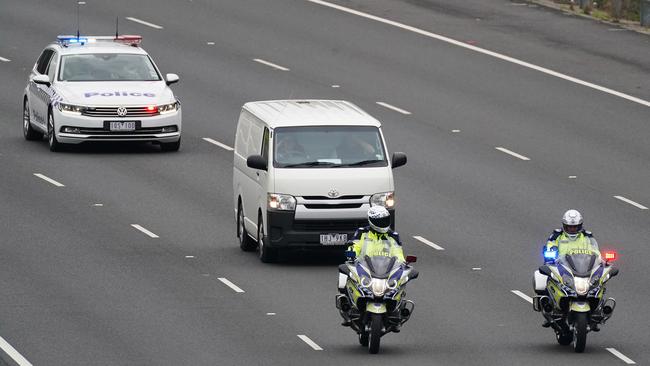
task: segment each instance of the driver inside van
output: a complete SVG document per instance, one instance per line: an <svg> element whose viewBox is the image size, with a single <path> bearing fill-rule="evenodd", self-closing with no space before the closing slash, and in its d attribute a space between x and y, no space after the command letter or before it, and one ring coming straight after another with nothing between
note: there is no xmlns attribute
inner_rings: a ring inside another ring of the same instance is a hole
<svg viewBox="0 0 650 366"><path fill-rule="evenodd" d="M306 153L304 147L299 143L295 137L289 134L277 134L275 146L275 152L276 160L283 162L294 159L302 157L306 157Z"/></svg>
<svg viewBox="0 0 650 366"><path fill-rule="evenodd" d="M336 148L336 156L345 162L354 161L360 161L377 159L375 149L373 145L358 137L346 136Z"/></svg>

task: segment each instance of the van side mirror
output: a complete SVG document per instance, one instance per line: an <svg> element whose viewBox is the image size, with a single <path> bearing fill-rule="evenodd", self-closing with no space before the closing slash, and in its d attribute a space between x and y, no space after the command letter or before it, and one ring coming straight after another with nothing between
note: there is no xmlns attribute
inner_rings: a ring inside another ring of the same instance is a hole
<svg viewBox="0 0 650 366"><path fill-rule="evenodd" d="M407 155L401 152L396 152L392 154L391 165L392 169L405 165L407 162Z"/></svg>
<svg viewBox="0 0 650 366"><path fill-rule="evenodd" d="M43 85L50 86L51 84L49 77L46 75L37 75L33 77L32 81L37 84Z"/></svg>
<svg viewBox="0 0 650 366"><path fill-rule="evenodd" d="M169 73L167 74L166 75L166 84L169 85L176 83L179 81L179 77L177 74Z"/></svg>
<svg viewBox="0 0 650 366"><path fill-rule="evenodd" d="M418 257L409 255L407 256L406 257L406 263L408 264L417 262L417 258Z"/></svg>
<svg viewBox="0 0 650 366"><path fill-rule="evenodd" d="M550 268L548 266L544 265L539 267L539 271L540 273L545 275L549 277L552 277L552 272Z"/></svg>
<svg viewBox="0 0 650 366"><path fill-rule="evenodd" d="M252 155L247 158L247 166L254 169L262 170L266 171L268 170L267 163L268 165L267 159L263 157L260 155Z"/></svg>

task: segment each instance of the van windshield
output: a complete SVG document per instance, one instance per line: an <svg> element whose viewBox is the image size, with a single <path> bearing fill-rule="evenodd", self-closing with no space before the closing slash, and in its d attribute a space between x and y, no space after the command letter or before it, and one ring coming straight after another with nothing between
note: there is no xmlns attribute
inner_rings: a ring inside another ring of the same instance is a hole
<svg viewBox="0 0 650 366"><path fill-rule="evenodd" d="M273 140L274 167L281 168L304 168L355 167L379 167L388 165L385 155L383 143L378 128L373 126L319 126L315 127L287 127L275 129Z"/></svg>

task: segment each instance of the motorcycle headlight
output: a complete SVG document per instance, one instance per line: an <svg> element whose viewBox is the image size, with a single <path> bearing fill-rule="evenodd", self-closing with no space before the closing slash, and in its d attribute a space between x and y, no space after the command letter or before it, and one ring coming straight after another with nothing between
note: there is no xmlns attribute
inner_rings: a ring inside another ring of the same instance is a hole
<svg viewBox="0 0 650 366"><path fill-rule="evenodd" d="M294 211L296 207L296 200L294 196L282 194L270 193L268 195L268 210L285 211Z"/></svg>
<svg viewBox="0 0 650 366"><path fill-rule="evenodd" d="M575 289L577 294L580 295L586 295L590 287L589 278L575 277L574 280Z"/></svg>
<svg viewBox="0 0 650 366"><path fill-rule="evenodd" d="M394 192L386 192L382 193L378 193L371 196L370 201L370 206L383 206L389 209L393 209L395 205Z"/></svg>
<svg viewBox="0 0 650 366"><path fill-rule="evenodd" d="M174 102L169 104L161 105L158 106L158 110L159 114L166 114L171 113L177 111L180 107L180 103L177 101Z"/></svg>
<svg viewBox="0 0 650 366"><path fill-rule="evenodd" d="M371 283L371 287L373 294L377 297L383 297L388 287L387 284L387 280L383 279L372 279Z"/></svg>
<svg viewBox="0 0 650 366"><path fill-rule="evenodd" d="M58 109L62 112L64 112L70 114L80 115L84 109L84 107L76 105L69 104L63 103L58 103Z"/></svg>

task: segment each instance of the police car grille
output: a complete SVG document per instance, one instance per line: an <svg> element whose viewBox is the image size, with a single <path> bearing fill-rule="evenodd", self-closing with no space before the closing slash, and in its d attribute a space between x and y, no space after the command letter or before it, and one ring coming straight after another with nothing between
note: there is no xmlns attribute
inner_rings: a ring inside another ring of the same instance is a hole
<svg viewBox="0 0 650 366"><path fill-rule="evenodd" d="M119 116L117 112L118 107L97 107L87 108L83 110L82 115L94 117L118 117L122 118L137 117L144 117L155 116L159 114L157 111L152 113L151 111L147 111L147 106L141 107L126 107L127 113L125 116Z"/></svg>

